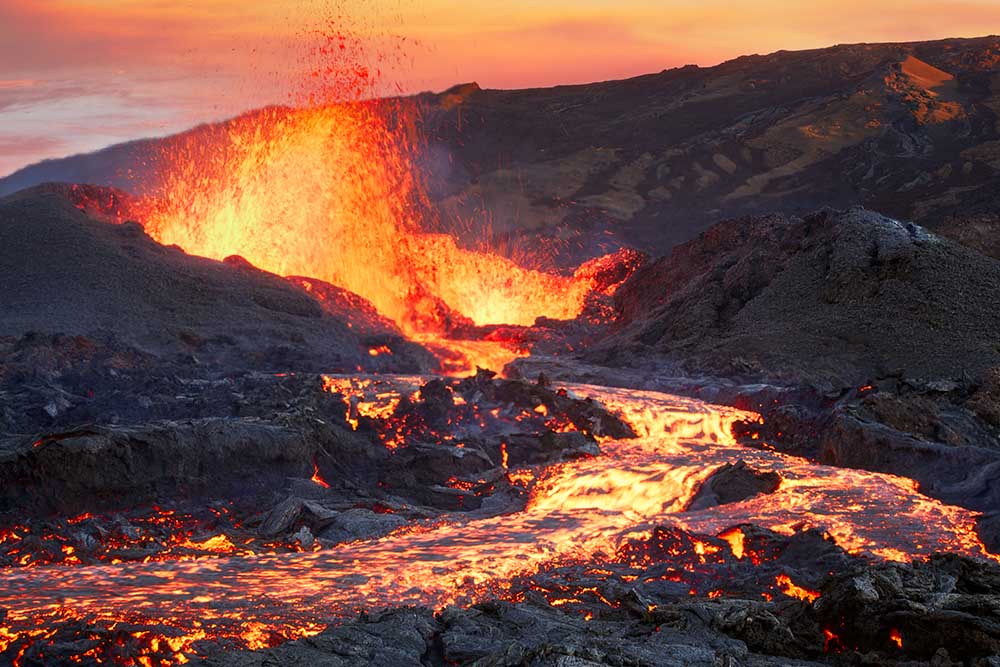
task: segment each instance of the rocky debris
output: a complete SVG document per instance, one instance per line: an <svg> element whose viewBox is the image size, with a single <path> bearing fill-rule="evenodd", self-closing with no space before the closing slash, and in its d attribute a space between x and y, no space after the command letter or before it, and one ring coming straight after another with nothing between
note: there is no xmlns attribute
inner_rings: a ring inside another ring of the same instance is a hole
<svg viewBox="0 0 1000 667"><path fill-rule="evenodd" d="M270 650L257 653L221 653L203 661L193 661L189 664L216 665L220 667L226 665L314 665L318 667L334 667L388 665L403 667L426 667L425 656L434 640L438 625L433 615L428 609L400 609L366 616L356 622L333 627L318 636L282 645Z"/></svg>
<svg viewBox="0 0 1000 667"><path fill-rule="evenodd" d="M566 611L603 619L621 618L633 614L644 615L650 606L686 601L693 597L763 599L800 599L788 585L792 581L803 591L816 592L831 573L844 571L853 558L837 546L829 536L815 530L801 531L787 537L748 523L726 529L715 536L693 534L672 526L658 526L649 531L648 537L627 538L612 555L589 563L550 568L514 581L512 589L516 595L539 596Z"/></svg>
<svg viewBox="0 0 1000 667"><path fill-rule="evenodd" d="M714 536L692 534L667 525L653 528L647 537L629 538L615 554L595 557L592 561L551 567L502 583L498 590L503 599L488 599L466 608L451 607L437 613L419 607L371 611L334 624L316 636L288 642L275 630L273 647L255 651L239 650L239 643L200 641L190 664L218 667L237 667L274 664L347 665L509 665L725 665L753 667L852 665L928 667L958 666L991 667L1000 648L1000 625L997 621L1000 566L949 555L909 564L874 562L844 553L829 537L814 530L785 535L742 524ZM73 617L47 628L46 642L6 648L19 652L24 666L72 664L81 656L122 659L165 651L166 643L138 639L164 630L151 624L115 622L116 633L101 623ZM138 638L124 645L119 639L123 630ZM312 531L304 527L296 533L307 538Z"/></svg>
<svg viewBox="0 0 1000 667"><path fill-rule="evenodd" d="M775 472L757 471L741 460L733 464L726 464L715 470L698 488L685 510L694 511L747 499L759 494L773 493L780 487L781 476Z"/></svg>
<svg viewBox="0 0 1000 667"><path fill-rule="evenodd" d="M45 335L62 334L117 341L123 352L130 349L168 362L231 369L331 372L364 369L413 373L434 369L437 363L426 350L404 339L395 328L385 328L381 318L373 318L357 333L347 323L364 318L349 298L319 300L303 287L234 259L223 263L187 255L180 248L157 245L136 223L111 224L92 219L76 207L60 189L41 187L0 200L0 287L7 297L0 306L0 336L21 336L29 332ZM394 354L372 357L367 351L375 341L390 342Z"/></svg>
<svg viewBox="0 0 1000 667"><path fill-rule="evenodd" d="M25 367L0 370L0 387L27 433L0 440L0 561L12 565L194 557L202 540L215 539L207 553L321 548L340 542L379 537L409 522L439 516L443 510L490 516L523 508L532 475L513 484L507 470L600 454L596 436L632 437L629 426L593 401L577 399L543 384L495 379L488 371L463 380L430 380L410 399L410 389L397 387L398 403L393 411L369 416L357 414L357 399L332 390L332 378L307 374L245 374L194 379L148 372L150 360L142 355L118 357L87 339L58 338L18 347L14 358ZM57 416L40 409L56 386L70 399ZM390 397L394 382L373 378L359 381ZM41 359L28 374L28 359ZM38 381L38 393L23 391Z"/></svg>
<svg viewBox="0 0 1000 667"><path fill-rule="evenodd" d="M208 667L239 667L270 664L304 664L343 667L377 665L529 665L533 667L595 667L601 665L640 665L652 667L711 667L746 664L758 667L804 667L819 663L770 658L751 654L743 643L718 633L696 629L685 631L639 622L588 622L551 608L488 601L467 609L448 608L438 616L425 609L387 610L331 629L318 636L257 653L220 654L190 664Z"/></svg>
<svg viewBox="0 0 1000 667"><path fill-rule="evenodd" d="M366 342L372 347L397 342L402 335L395 323L379 313L372 303L363 297L331 284L314 278L301 276L288 276L286 280L301 287L313 297L330 316L344 318L355 333L371 337ZM385 337L383 341L379 341L379 336Z"/></svg>
<svg viewBox="0 0 1000 667"><path fill-rule="evenodd" d="M366 449L363 441L341 427L325 424L295 428L249 419L224 418L173 422L160 422L134 427L96 427L51 434L0 453L0 509L8 512L18 509L40 514L51 512L74 513L147 504L163 498L210 495L217 498L251 494L268 488L283 487L289 477L310 477L314 460L326 455L344 467L376 469L371 455L362 458L357 455Z"/></svg>
<svg viewBox="0 0 1000 667"><path fill-rule="evenodd" d="M339 513L314 502L294 497L290 497L273 508L264 516L257 530L259 534L265 537L273 537L289 532L293 526L303 522L309 524L301 528L312 528L311 533L332 523Z"/></svg>
<svg viewBox="0 0 1000 667"><path fill-rule="evenodd" d="M771 448L826 464L896 474L916 480L923 494L978 511L992 511L1000 501L1000 444L997 428L981 419L970 406L970 398L984 395L980 382L903 381L889 377L832 399L804 391L786 393L780 402L765 395L747 400L747 407L760 413L764 421L737 425L736 432L747 446ZM996 524L989 521L980 522L980 535L994 552L998 543Z"/></svg>
<svg viewBox="0 0 1000 667"><path fill-rule="evenodd" d="M311 545L303 544L293 536L285 541L259 535L242 519L257 510L253 499L237 503L213 502L200 505L178 501L176 505L136 507L125 511L105 514L84 513L69 517L27 518L15 525L7 525L0 530L0 567L32 567L51 564L80 565L113 564L131 561L158 561L181 560L219 556L298 552Z"/></svg>
<svg viewBox="0 0 1000 667"><path fill-rule="evenodd" d="M574 398L541 382L498 380L493 372L481 370L474 376L460 380L435 379L423 385L413 399L403 396L390 416L380 423L359 416L359 432L374 431L379 439L394 448L405 442L387 462L382 482L384 488L417 499L420 503L446 509L478 510L487 496L495 501L500 493L512 494L512 503L522 496L521 490L512 488L505 470L552 463L574 457L600 455L597 437L635 438L631 426L593 401Z"/></svg>
<svg viewBox="0 0 1000 667"><path fill-rule="evenodd" d="M376 512L368 509L356 508L335 514L318 534L319 538L325 542L332 543L346 542L364 539L372 539L381 537L406 524L407 520L399 514L384 511Z"/></svg>
<svg viewBox="0 0 1000 667"><path fill-rule="evenodd" d="M178 420L233 417L270 419L278 415L288 418L306 414L329 421L343 421L344 412L341 400L322 389L322 379L314 374L233 372L225 373L200 367L166 362L110 339L101 341L79 336L55 336L28 335L14 339L0 339L0 425L4 438L25 438L47 431L75 429L81 425L141 424L159 420Z"/></svg>
<svg viewBox="0 0 1000 667"><path fill-rule="evenodd" d="M887 563L855 570L834 578L823 587L821 596L812 606L817 620L832 632L843 649L863 653L874 651L934 662L940 655L959 664L989 664L983 659L1000 654L1000 613L996 604L996 597L1000 582L1000 570L996 565L945 555L909 565Z"/></svg>
<svg viewBox="0 0 1000 667"><path fill-rule="evenodd" d="M993 367L984 376L981 383L976 389L965 405L982 420L991 426L1000 429L1000 367Z"/></svg>
<svg viewBox="0 0 1000 667"><path fill-rule="evenodd" d="M825 212L799 218L775 216L727 221L640 270L615 294L619 330L585 355L589 360L607 365L636 367L652 356L675 357L691 370L796 383L826 383L834 388L865 386L871 378L897 376L904 380L978 378L1000 362L1000 351L994 346L1000 326L1000 263L910 225L857 208L843 213Z"/></svg>

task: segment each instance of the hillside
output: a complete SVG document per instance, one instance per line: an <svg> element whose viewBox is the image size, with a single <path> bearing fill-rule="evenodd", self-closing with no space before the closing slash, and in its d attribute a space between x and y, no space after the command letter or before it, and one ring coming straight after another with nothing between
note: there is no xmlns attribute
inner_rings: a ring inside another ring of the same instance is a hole
<svg viewBox="0 0 1000 667"><path fill-rule="evenodd" d="M675 248L672 253L640 269L616 294L617 328L603 344L587 352L590 358L610 365L642 366L645 360L671 358L693 369L711 369L721 374L822 379L839 386L858 387L876 379L893 377L914 380L979 378L1000 362L997 334L1000 329L1000 263L911 224L905 224L859 208L840 213L823 212L798 218L775 215L736 219L718 224L695 239Z"/></svg>
<svg viewBox="0 0 1000 667"><path fill-rule="evenodd" d="M1000 255L1000 205L993 194L1000 182L1000 37L901 44L843 45L824 49L746 56L709 68L690 66L622 81L519 91L483 90L473 83L407 100L421 106L426 140L422 160L432 200L443 214L443 226L467 230L487 221L497 235L555 239L567 264L620 244L659 254L725 218L770 211L799 212L860 204L900 219L911 220L995 256ZM0 180L0 195L45 181L84 182L133 189L155 185L158 150L169 139L131 142L93 154L40 163ZM212 133L219 127L205 126L191 132Z"/></svg>
<svg viewBox="0 0 1000 667"><path fill-rule="evenodd" d="M4 296L0 309L0 337L10 337L5 343L26 334L83 336L183 364L274 370L354 371L358 368L417 371L434 365L428 353L401 338L401 334L358 297L311 281L321 300L303 288L304 280L294 283L251 267L238 257L219 262L187 255L180 248L159 246L135 223L116 225L96 220L79 211L59 189L42 187L0 199L0 289ZM397 354L375 358L368 353L370 347L389 345Z"/></svg>

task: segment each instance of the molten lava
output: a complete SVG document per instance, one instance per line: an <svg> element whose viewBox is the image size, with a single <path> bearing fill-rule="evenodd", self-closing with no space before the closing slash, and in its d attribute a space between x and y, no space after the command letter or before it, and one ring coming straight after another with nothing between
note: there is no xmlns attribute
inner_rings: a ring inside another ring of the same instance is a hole
<svg viewBox="0 0 1000 667"><path fill-rule="evenodd" d="M824 530L848 551L901 561L943 551L990 558L974 531L975 514L920 495L912 481L890 475L816 465L772 451L741 448L730 435L732 423L756 415L649 392L572 385L567 392L594 397L622 414L641 437L634 440L602 440L603 454L533 469L530 501L522 512L487 518L470 518L459 513L405 526L383 538L304 553L75 567L43 566L9 572L0 603L9 612L0 631L0 648L19 652L46 639L47 628L72 618L112 629L122 622L155 625L156 659L172 663L185 662L204 638L231 638L251 647L316 633L324 624L363 610L388 605L465 603L491 596L504 597L512 580L554 565L588 562L596 558L642 558L622 546L638 538L659 536L664 557L685 557L698 564L724 557L759 559L767 556L748 549L744 534L729 527L750 523L790 535L808 526ZM778 471L784 480L777 492L703 510L683 511L703 480L719 465L741 459L757 468ZM415 392L420 380L397 378L395 392L387 379L356 380L329 378L328 388L361 396L355 403L376 414ZM570 606L596 592L572 588L549 593L553 604ZM787 595L810 601L818 594L779 576L775 585ZM658 526L671 525L702 535L722 534L717 538L679 542ZM826 639L829 651L839 645L831 632ZM717 587L704 594L721 596Z"/></svg>
<svg viewBox="0 0 1000 667"><path fill-rule="evenodd" d="M333 104L299 109L271 108L169 141L163 157L162 190L147 198L140 216L148 233L161 244L176 244L190 253L218 259L238 254L257 267L282 275L307 276L329 282L366 298L410 336L437 346L456 326L496 324L530 325L540 316L562 319L577 317L594 283L593 275L565 276L525 268L498 254L461 249L450 235L422 233L423 218L430 215L414 165L414 120L404 103L380 102ZM443 344L463 357L498 367L521 353L507 344L479 342L459 347ZM376 347L372 356L389 352Z"/></svg>

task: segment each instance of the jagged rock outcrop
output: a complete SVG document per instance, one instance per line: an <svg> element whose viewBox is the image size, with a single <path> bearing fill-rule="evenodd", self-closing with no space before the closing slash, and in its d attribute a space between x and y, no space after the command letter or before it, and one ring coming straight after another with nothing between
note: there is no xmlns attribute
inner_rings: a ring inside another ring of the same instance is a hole
<svg viewBox="0 0 1000 667"><path fill-rule="evenodd" d="M691 367L726 374L816 381L839 387L858 387L879 376L932 380L982 376L1000 362L1000 351L995 344L1000 327L1000 263L915 226L860 209L843 212L824 212L799 218L779 216L737 219L720 224L640 270L616 293L617 331L585 356L603 364L635 366L647 357L672 357Z"/></svg>

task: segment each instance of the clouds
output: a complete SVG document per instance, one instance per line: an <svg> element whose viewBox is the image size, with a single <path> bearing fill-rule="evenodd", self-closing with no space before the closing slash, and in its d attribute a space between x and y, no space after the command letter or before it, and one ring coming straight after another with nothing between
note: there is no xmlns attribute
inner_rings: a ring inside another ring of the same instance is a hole
<svg viewBox="0 0 1000 667"><path fill-rule="evenodd" d="M60 138L49 136L12 136L0 134L0 175L6 174L27 163L37 161L39 156L65 154L67 146Z"/></svg>
<svg viewBox="0 0 1000 667"><path fill-rule="evenodd" d="M220 119L234 114L243 107L231 100L220 100L212 96L232 83L222 77L205 77L193 82L184 70L169 74L167 70L136 75L124 72L102 72L82 67L78 70L61 69L58 75L67 77L13 84L8 81L0 81L0 176L43 158L90 151L115 143L139 137L161 135L179 131L206 120Z"/></svg>

